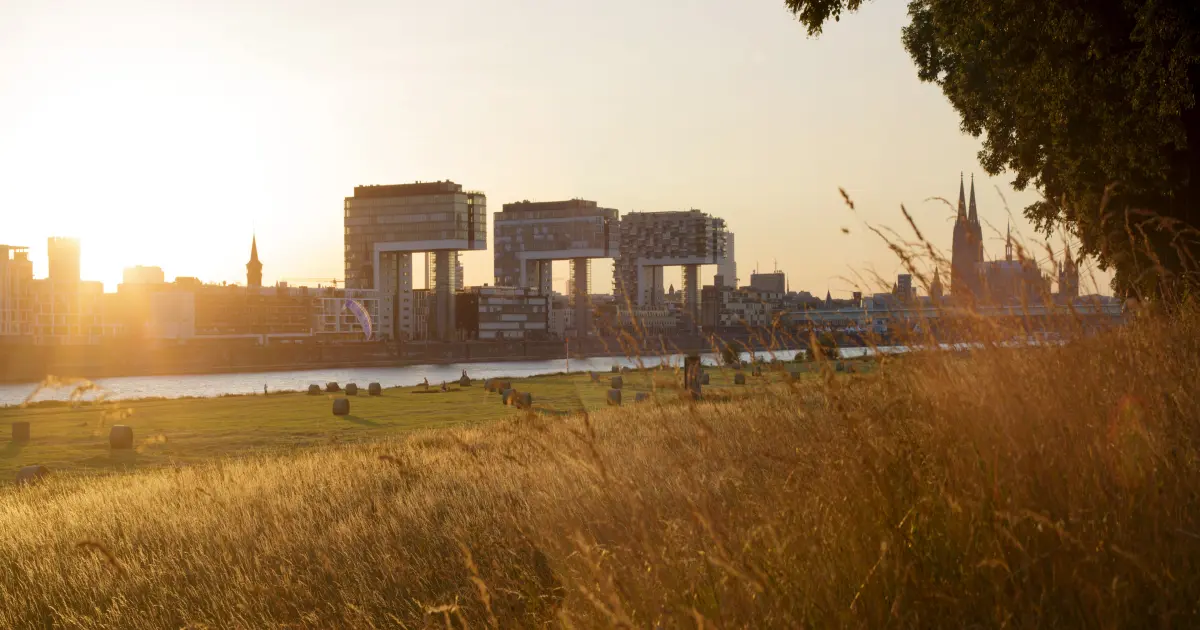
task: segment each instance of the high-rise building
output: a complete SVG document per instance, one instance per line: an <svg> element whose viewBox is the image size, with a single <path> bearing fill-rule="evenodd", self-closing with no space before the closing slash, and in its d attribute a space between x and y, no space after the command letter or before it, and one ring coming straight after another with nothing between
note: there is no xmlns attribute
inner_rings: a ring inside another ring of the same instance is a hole
<svg viewBox="0 0 1200 630"><path fill-rule="evenodd" d="M720 264L726 257L725 221L694 209L680 212L635 212L626 214L620 222L620 236L619 253L614 266L614 292L620 300L627 300L635 306L648 307L664 304L663 270L664 266L683 266L683 313L686 326L697 327L701 321L699 267L705 264Z"/></svg>
<svg viewBox="0 0 1200 630"><path fill-rule="evenodd" d="M80 261L81 257L79 240L74 238L56 237L50 237L48 243L49 281L64 285L80 283L81 273Z"/></svg>
<svg viewBox="0 0 1200 630"><path fill-rule="evenodd" d="M252 236L252 243L250 259L246 266L247 270L247 286L251 288L262 288L262 270L263 266L258 257L256 241L256 236Z"/></svg>
<svg viewBox="0 0 1200 630"><path fill-rule="evenodd" d="M569 295L575 311L574 318L575 334L585 337L589 334L592 322L590 300L590 259L615 257L619 246L618 210L598 207L597 202L580 199L540 202L525 201L505 204L502 211L494 214L495 285L500 286L513 286L537 289L543 297L552 295L552 263L556 260L570 260L570 281L565 294Z"/></svg>
<svg viewBox="0 0 1200 630"><path fill-rule="evenodd" d="M726 231L724 235L725 240L724 257L717 265L717 275L721 276L723 285L736 288L740 280L737 274L737 266L735 258L735 254L734 233Z"/></svg>
<svg viewBox="0 0 1200 630"><path fill-rule="evenodd" d="M956 221L954 226L951 271L951 291L955 298L971 301L979 297L982 282L981 271L983 260L982 232L977 211L973 178L971 184L969 210L967 206L961 174Z"/></svg>
<svg viewBox="0 0 1200 630"><path fill-rule="evenodd" d="M766 291L780 293L786 293L786 275L781 270L768 273L752 273L750 284L751 288L761 291Z"/></svg>
<svg viewBox="0 0 1200 630"><path fill-rule="evenodd" d="M31 287L33 280L32 264L27 247L18 246L0 245L0 340L32 335L33 306L31 294Z"/></svg>
<svg viewBox="0 0 1200 630"><path fill-rule="evenodd" d="M397 338L414 337L417 301L413 294L412 253L433 252L433 284L428 287L433 294L430 303L432 337L450 341L455 335L453 264L452 253L465 250L485 250L487 246L486 223L486 199L483 193L467 191L453 181L377 186L359 186L344 202L345 278L347 289L373 289L396 295L397 311L394 318Z"/></svg>

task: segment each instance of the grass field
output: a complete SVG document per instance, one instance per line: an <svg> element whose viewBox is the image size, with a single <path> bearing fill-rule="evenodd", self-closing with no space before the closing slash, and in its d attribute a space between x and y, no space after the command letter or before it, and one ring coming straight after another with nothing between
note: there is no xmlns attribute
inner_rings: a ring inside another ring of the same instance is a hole
<svg viewBox="0 0 1200 630"><path fill-rule="evenodd" d="M0 485L11 482L20 466L42 464L59 473L76 474L143 469L172 464L194 463L218 456L239 456L267 451L286 452L298 447L381 438L399 431L467 425L519 415L518 410L502 405L498 394L486 392L480 380L467 389L453 384L450 392L421 393L424 387L386 389L381 397L367 397L365 383L360 383L360 394L352 398L351 415L342 417L331 415L331 400L344 394L309 395L297 393L198 399L127 401L70 406L64 403L39 404L29 408L0 408L0 425L6 433L0 455ZM535 409L542 413L559 414L604 408L611 374L604 373L598 385L586 374L556 375L512 380L515 388L532 393ZM679 399L674 388L681 378L670 371L624 373L626 403L631 405L637 392L653 392L664 401ZM116 423L134 428L136 448L132 451L110 450L108 443L109 428ZM27 445L7 441L9 425L14 420L30 421L33 438ZM726 369L708 369L714 390L732 389L733 371ZM757 379L749 379L751 388L762 384Z"/></svg>

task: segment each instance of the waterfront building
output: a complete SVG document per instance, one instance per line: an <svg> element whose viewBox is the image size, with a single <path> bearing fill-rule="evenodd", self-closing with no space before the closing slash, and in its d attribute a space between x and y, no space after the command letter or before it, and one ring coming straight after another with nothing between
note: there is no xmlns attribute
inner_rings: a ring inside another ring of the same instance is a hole
<svg viewBox="0 0 1200 630"><path fill-rule="evenodd" d="M0 245L0 343L8 343L31 340L33 327L33 314L32 289L33 277L32 264L27 247L20 246Z"/></svg>
<svg viewBox="0 0 1200 630"><path fill-rule="evenodd" d="M62 285L78 284L81 280L81 249L79 240L74 238L58 237L50 237L48 241L48 256L49 270L48 279L53 282Z"/></svg>
<svg viewBox="0 0 1200 630"><path fill-rule="evenodd" d="M456 296L458 317L457 324L461 336L466 339L489 340L511 340L544 339L548 334L548 298L536 288L493 286L469 288Z"/></svg>
<svg viewBox="0 0 1200 630"><path fill-rule="evenodd" d="M566 292L575 311L573 320L580 329L579 334L588 336L591 326L591 259L615 257L619 248L619 212L614 209L600 207L595 201L574 199L565 201L508 203L493 216L495 285L534 288L547 297L552 294L552 263L556 260L570 260L570 278Z"/></svg>
<svg viewBox="0 0 1200 630"><path fill-rule="evenodd" d="M725 285L733 287L737 287L740 280L737 274L737 266L735 256L735 240L734 233L729 231L724 231L724 258L717 263L717 276L721 278L719 282L714 278L714 285Z"/></svg>
<svg viewBox="0 0 1200 630"><path fill-rule="evenodd" d="M355 187L353 196L344 200L345 283L347 289L371 289L400 296L411 294L413 290L412 254L432 252L434 256L430 318L433 337L448 341L455 335L453 263L452 252L487 249L486 216L486 196L480 192L465 191L461 185L448 181L441 182ZM410 337L415 334L416 311L402 311L418 307L414 299L399 299L396 317L397 335ZM402 328L402 322L409 322L409 329Z"/></svg>
<svg viewBox="0 0 1200 630"><path fill-rule="evenodd" d="M683 308L686 325L695 328L701 321L700 305L701 289L699 281L699 267L705 264L720 264L726 257L725 247L724 220L694 209L680 212L635 212L626 214L620 222L619 252L614 267L614 292L636 306L644 309L664 304L663 270L664 266L683 266Z"/></svg>

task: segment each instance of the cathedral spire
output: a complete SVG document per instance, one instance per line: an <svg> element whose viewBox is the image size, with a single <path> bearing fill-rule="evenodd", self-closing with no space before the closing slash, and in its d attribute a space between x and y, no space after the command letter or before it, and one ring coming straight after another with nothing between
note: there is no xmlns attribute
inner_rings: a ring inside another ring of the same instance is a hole
<svg viewBox="0 0 1200 630"><path fill-rule="evenodd" d="M965 193L963 179L963 173L960 171L960 188L957 209L958 218L966 218L966 206Z"/></svg>
<svg viewBox="0 0 1200 630"><path fill-rule="evenodd" d="M252 243L250 259L246 266L247 270L247 286L253 288L261 288L262 284L262 264L259 259L257 250L256 239L256 235L252 235Z"/></svg>
<svg viewBox="0 0 1200 630"><path fill-rule="evenodd" d="M1013 249L1011 237L1011 223L1010 221L1007 227L1006 238L1006 248L1005 246L1006 260L1011 262L1013 258Z"/></svg>
<svg viewBox="0 0 1200 630"><path fill-rule="evenodd" d="M969 220L976 225L979 222L976 202L974 181L974 177L972 174L970 190L969 213Z"/></svg>

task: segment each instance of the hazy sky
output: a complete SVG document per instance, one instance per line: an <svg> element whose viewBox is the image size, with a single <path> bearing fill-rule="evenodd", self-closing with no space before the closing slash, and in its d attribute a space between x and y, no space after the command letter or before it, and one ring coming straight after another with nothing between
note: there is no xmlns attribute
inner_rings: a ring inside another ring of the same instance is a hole
<svg viewBox="0 0 1200 630"><path fill-rule="evenodd" d="M724 217L737 235L739 274L746 282L753 267L786 270L793 290L847 292L856 273L894 278L900 263L862 223L904 227L898 206L905 204L935 245L950 250L952 209L927 198L956 196L959 171L975 172L982 217L1002 233L1011 207L1015 231L1034 236L1019 211L1036 196L1010 190L1008 177L986 179L975 158L980 142L960 133L958 117L935 86L920 83L900 41L906 3L877 1L811 40L778 0L696 0L692 2L535 0L145 1L0 0L0 242L31 246L37 275L44 275L46 236L77 236L83 240L83 274L114 290L125 265L160 265L167 275L244 282L251 233L256 230L266 280L342 277L342 201L356 185L450 179L487 194L490 212L511 201L583 197L624 212L699 209ZM467 284L492 281L491 251L465 256ZM1003 255L1003 238L984 226L989 256ZM593 273L598 289L610 288L610 264L597 264ZM849 191L859 210L852 214L840 200L839 185Z"/></svg>

